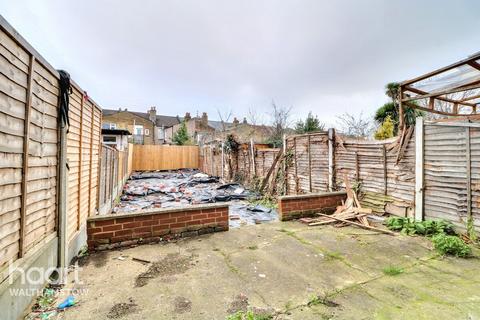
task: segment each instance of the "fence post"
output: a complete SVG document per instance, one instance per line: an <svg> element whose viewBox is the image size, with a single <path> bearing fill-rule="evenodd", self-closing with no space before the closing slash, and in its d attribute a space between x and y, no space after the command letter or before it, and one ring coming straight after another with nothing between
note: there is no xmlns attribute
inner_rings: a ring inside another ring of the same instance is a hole
<svg viewBox="0 0 480 320"><path fill-rule="evenodd" d="M469 224L473 221L472 212L472 200L471 177L471 156L470 127L466 127L466 144L465 142L466 148L466 171L467 177L466 175L467 189L467 217L468 221L467 226L467 233L470 233L471 230L469 230Z"/></svg>
<svg viewBox="0 0 480 320"><path fill-rule="evenodd" d="M82 171L83 149L83 129L84 123L83 125L84 102L85 96L83 92L81 92L80 114L79 131L79 151L78 174L78 189L77 193L78 197L77 222L77 226L76 230L80 230L81 216L80 218L81 208L81 201L83 197L82 194Z"/></svg>
<svg viewBox="0 0 480 320"><path fill-rule="evenodd" d="M224 178L224 167L225 163L224 165L225 160L224 147L224 142L222 142L221 147L222 148L221 153L221 175L223 181Z"/></svg>
<svg viewBox="0 0 480 320"><path fill-rule="evenodd" d="M311 194L312 190L312 167L311 148L311 136L309 135L307 136L308 142L307 148L308 152L308 161L309 179L309 191Z"/></svg>
<svg viewBox="0 0 480 320"><path fill-rule="evenodd" d="M415 195L415 221L422 221L423 219L424 207L423 203L424 199L424 139L424 125L422 117L416 117L415 134Z"/></svg>
<svg viewBox="0 0 480 320"><path fill-rule="evenodd" d="M288 169L286 161L287 161L287 139L286 134L283 134L283 151L284 159L283 163L284 181L284 192L287 196L288 192L288 173L287 171Z"/></svg>
<svg viewBox="0 0 480 320"><path fill-rule="evenodd" d="M387 162L386 147L384 143L382 146L383 165L383 169L384 185L384 195L387 195L388 180L387 173Z"/></svg>
<svg viewBox="0 0 480 320"><path fill-rule="evenodd" d="M335 130L331 127L328 131L328 191L333 191L334 183L334 148Z"/></svg>
<svg viewBox="0 0 480 320"><path fill-rule="evenodd" d="M256 170L255 161L255 157L254 144L253 139L250 139L250 146L252 159L253 171L254 176L256 176Z"/></svg>

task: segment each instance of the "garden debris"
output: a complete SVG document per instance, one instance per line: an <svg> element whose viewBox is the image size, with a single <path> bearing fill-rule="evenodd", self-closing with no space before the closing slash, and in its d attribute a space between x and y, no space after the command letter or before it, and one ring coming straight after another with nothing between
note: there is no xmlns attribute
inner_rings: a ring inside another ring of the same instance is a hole
<svg viewBox="0 0 480 320"><path fill-rule="evenodd" d="M321 218L305 218L301 219L302 222L306 223L310 226L316 226L334 223L338 226L353 225L369 230L373 230L384 233L394 235L394 233L388 230L381 229L371 226L367 218L367 214L373 213L371 209L362 207L355 190L352 189L347 175L345 174L344 178L347 196L346 200L342 205L337 207L336 211L331 215L321 213L317 213ZM355 222L356 219L359 222Z"/></svg>
<svg viewBox="0 0 480 320"><path fill-rule="evenodd" d="M138 262L146 264L150 264L151 262L151 261L139 258L133 257L132 256L132 260Z"/></svg>
<svg viewBox="0 0 480 320"><path fill-rule="evenodd" d="M140 210L156 208L178 208L198 204L221 202L230 202L230 213L234 222L230 221L230 227L237 227L244 224L253 224L279 219L276 211L266 207L248 205L247 200L258 199L259 195L238 183L221 183L218 177L214 177L193 169L182 169L184 170L145 172L134 172L125 185L119 203L113 208L112 213L133 213Z"/></svg>

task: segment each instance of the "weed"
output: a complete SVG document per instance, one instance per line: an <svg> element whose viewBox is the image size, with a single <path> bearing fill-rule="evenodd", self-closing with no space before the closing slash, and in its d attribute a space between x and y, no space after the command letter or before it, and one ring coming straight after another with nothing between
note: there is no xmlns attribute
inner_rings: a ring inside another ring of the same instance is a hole
<svg viewBox="0 0 480 320"><path fill-rule="evenodd" d="M399 267L393 266L390 266L383 268L383 270L382 270L385 275L394 276L401 274L404 272L404 269Z"/></svg>
<svg viewBox="0 0 480 320"><path fill-rule="evenodd" d="M436 250L443 254L448 254L453 255L459 257L467 257L471 255L472 251L468 245L463 242L463 240L455 236L451 236L443 234L438 234L432 238L432 241Z"/></svg>
<svg viewBox="0 0 480 320"><path fill-rule="evenodd" d="M471 249L463 240L456 236L453 227L452 223L442 220L427 220L419 222L414 221L408 218L391 217L387 219L386 224L390 230L399 231L404 234L411 235L418 234L430 237L436 250L443 254L448 254L460 257L466 257L471 255Z"/></svg>
<svg viewBox="0 0 480 320"><path fill-rule="evenodd" d="M260 205L267 208L272 209L277 209L278 206L277 201L274 197L265 196L259 199L254 198L248 199L248 202L252 205Z"/></svg>
<svg viewBox="0 0 480 320"><path fill-rule="evenodd" d="M251 250L257 250L258 248L258 246L257 245L254 245L246 247Z"/></svg>
<svg viewBox="0 0 480 320"><path fill-rule="evenodd" d="M239 311L231 315L227 316L226 320L269 320L273 319L273 315L258 315L254 313L255 312L248 310L250 311Z"/></svg>
<svg viewBox="0 0 480 320"><path fill-rule="evenodd" d="M332 251L333 252L326 252L325 255L328 259L334 259L343 260L343 255L342 257L341 253Z"/></svg>
<svg viewBox="0 0 480 320"><path fill-rule="evenodd" d="M329 300L325 297L322 297L318 295L313 295L310 299L307 304L309 307L322 304L328 307L336 307L340 305L338 304L333 301Z"/></svg>
<svg viewBox="0 0 480 320"><path fill-rule="evenodd" d="M386 225L390 230L397 231L407 235L415 235L415 234L427 236L432 236L443 233L452 235L455 234L453 227L451 223L444 220L435 220L415 221L409 218L395 217L391 217L386 220Z"/></svg>

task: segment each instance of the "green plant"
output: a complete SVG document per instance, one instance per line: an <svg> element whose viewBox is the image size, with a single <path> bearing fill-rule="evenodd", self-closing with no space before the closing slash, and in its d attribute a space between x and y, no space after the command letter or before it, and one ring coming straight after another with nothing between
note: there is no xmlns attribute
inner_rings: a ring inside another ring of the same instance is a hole
<svg viewBox="0 0 480 320"><path fill-rule="evenodd" d="M250 245L252 246L248 246L247 249L252 250L257 250L258 249L258 245Z"/></svg>
<svg viewBox="0 0 480 320"><path fill-rule="evenodd" d="M313 116L312 112L309 112L307 117L305 121L301 120L298 121L295 126L295 131L297 134L301 134L313 132L324 131L325 129L325 125L319 121L319 120L317 116Z"/></svg>
<svg viewBox="0 0 480 320"><path fill-rule="evenodd" d="M253 312L254 311L248 310L250 311L239 311L231 315L227 316L226 320L269 320L273 319L273 315L258 315Z"/></svg>
<svg viewBox="0 0 480 320"><path fill-rule="evenodd" d="M383 270L382 270L385 275L394 276L398 275L404 272L404 270L402 268L394 266L390 266L383 268Z"/></svg>
<svg viewBox="0 0 480 320"><path fill-rule="evenodd" d="M267 208L273 209L277 209L278 205L277 201L275 198L267 196L265 196L259 199L253 198L248 199L248 202L252 205L259 205L263 206Z"/></svg>
<svg viewBox="0 0 480 320"><path fill-rule="evenodd" d="M436 250L443 254L447 254L452 255L459 257L467 257L471 255L472 251L468 245L463 242L463 240L456 236L453 236L440 233L432 237L432 241Z"/></svg>
<svg viewBox="0 0 480 320"><path fill-rule="evenodd" d="M389 217L386 221L386 226L391 230L400 232L407 235L415 235L415 234L427 236L431 236L443 233L452 235L455 234L453 226L450 222L443 220L435 220L415 221L409 218L397 217Z"/></svg>
<svg viewBox="0 0 480 320"><path fill-rule="evenodd" d="M182 121L182 122L179 129L175 132L172 138L172 141L177 145L184 145L189 141L189 137L185 121Z"/></svg>
<svg viewBox="0 0 480 320"><path fill-rule="evenodd" d="M374 138L378 140L383 140L394 137L394 132L395 126L390 116L387 116L381 125L377 130L374 135Z"/></svg>

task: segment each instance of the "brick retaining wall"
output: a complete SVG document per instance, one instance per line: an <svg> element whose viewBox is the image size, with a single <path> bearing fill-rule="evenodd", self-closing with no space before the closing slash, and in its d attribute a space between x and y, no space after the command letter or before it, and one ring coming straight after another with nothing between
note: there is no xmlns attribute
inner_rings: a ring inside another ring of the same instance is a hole
<svg viewBox="0 0 480 320"><path fill-rule="evenodd" d="M291 195L280 197L278 202L279 214L279 220L284 221L305 217L312 216L319 212L328 213L334 212L337 206L342 204L342 200L346 200L346 192L329 192L325 193L306 194L298 195Z"/></svg>
<svg viewBox="0 0 480 320"><path fill-rule="evenodd" d="M141 242L147 242L160 241L162 237L187 237L221 231L227 231L229 227L228 205L222 204L209 204L171 209L154 209L130 214L97 216L89 218L87 224L88 244L89 250L97 250L110 249L122 246L126 246Z"/></svg>

